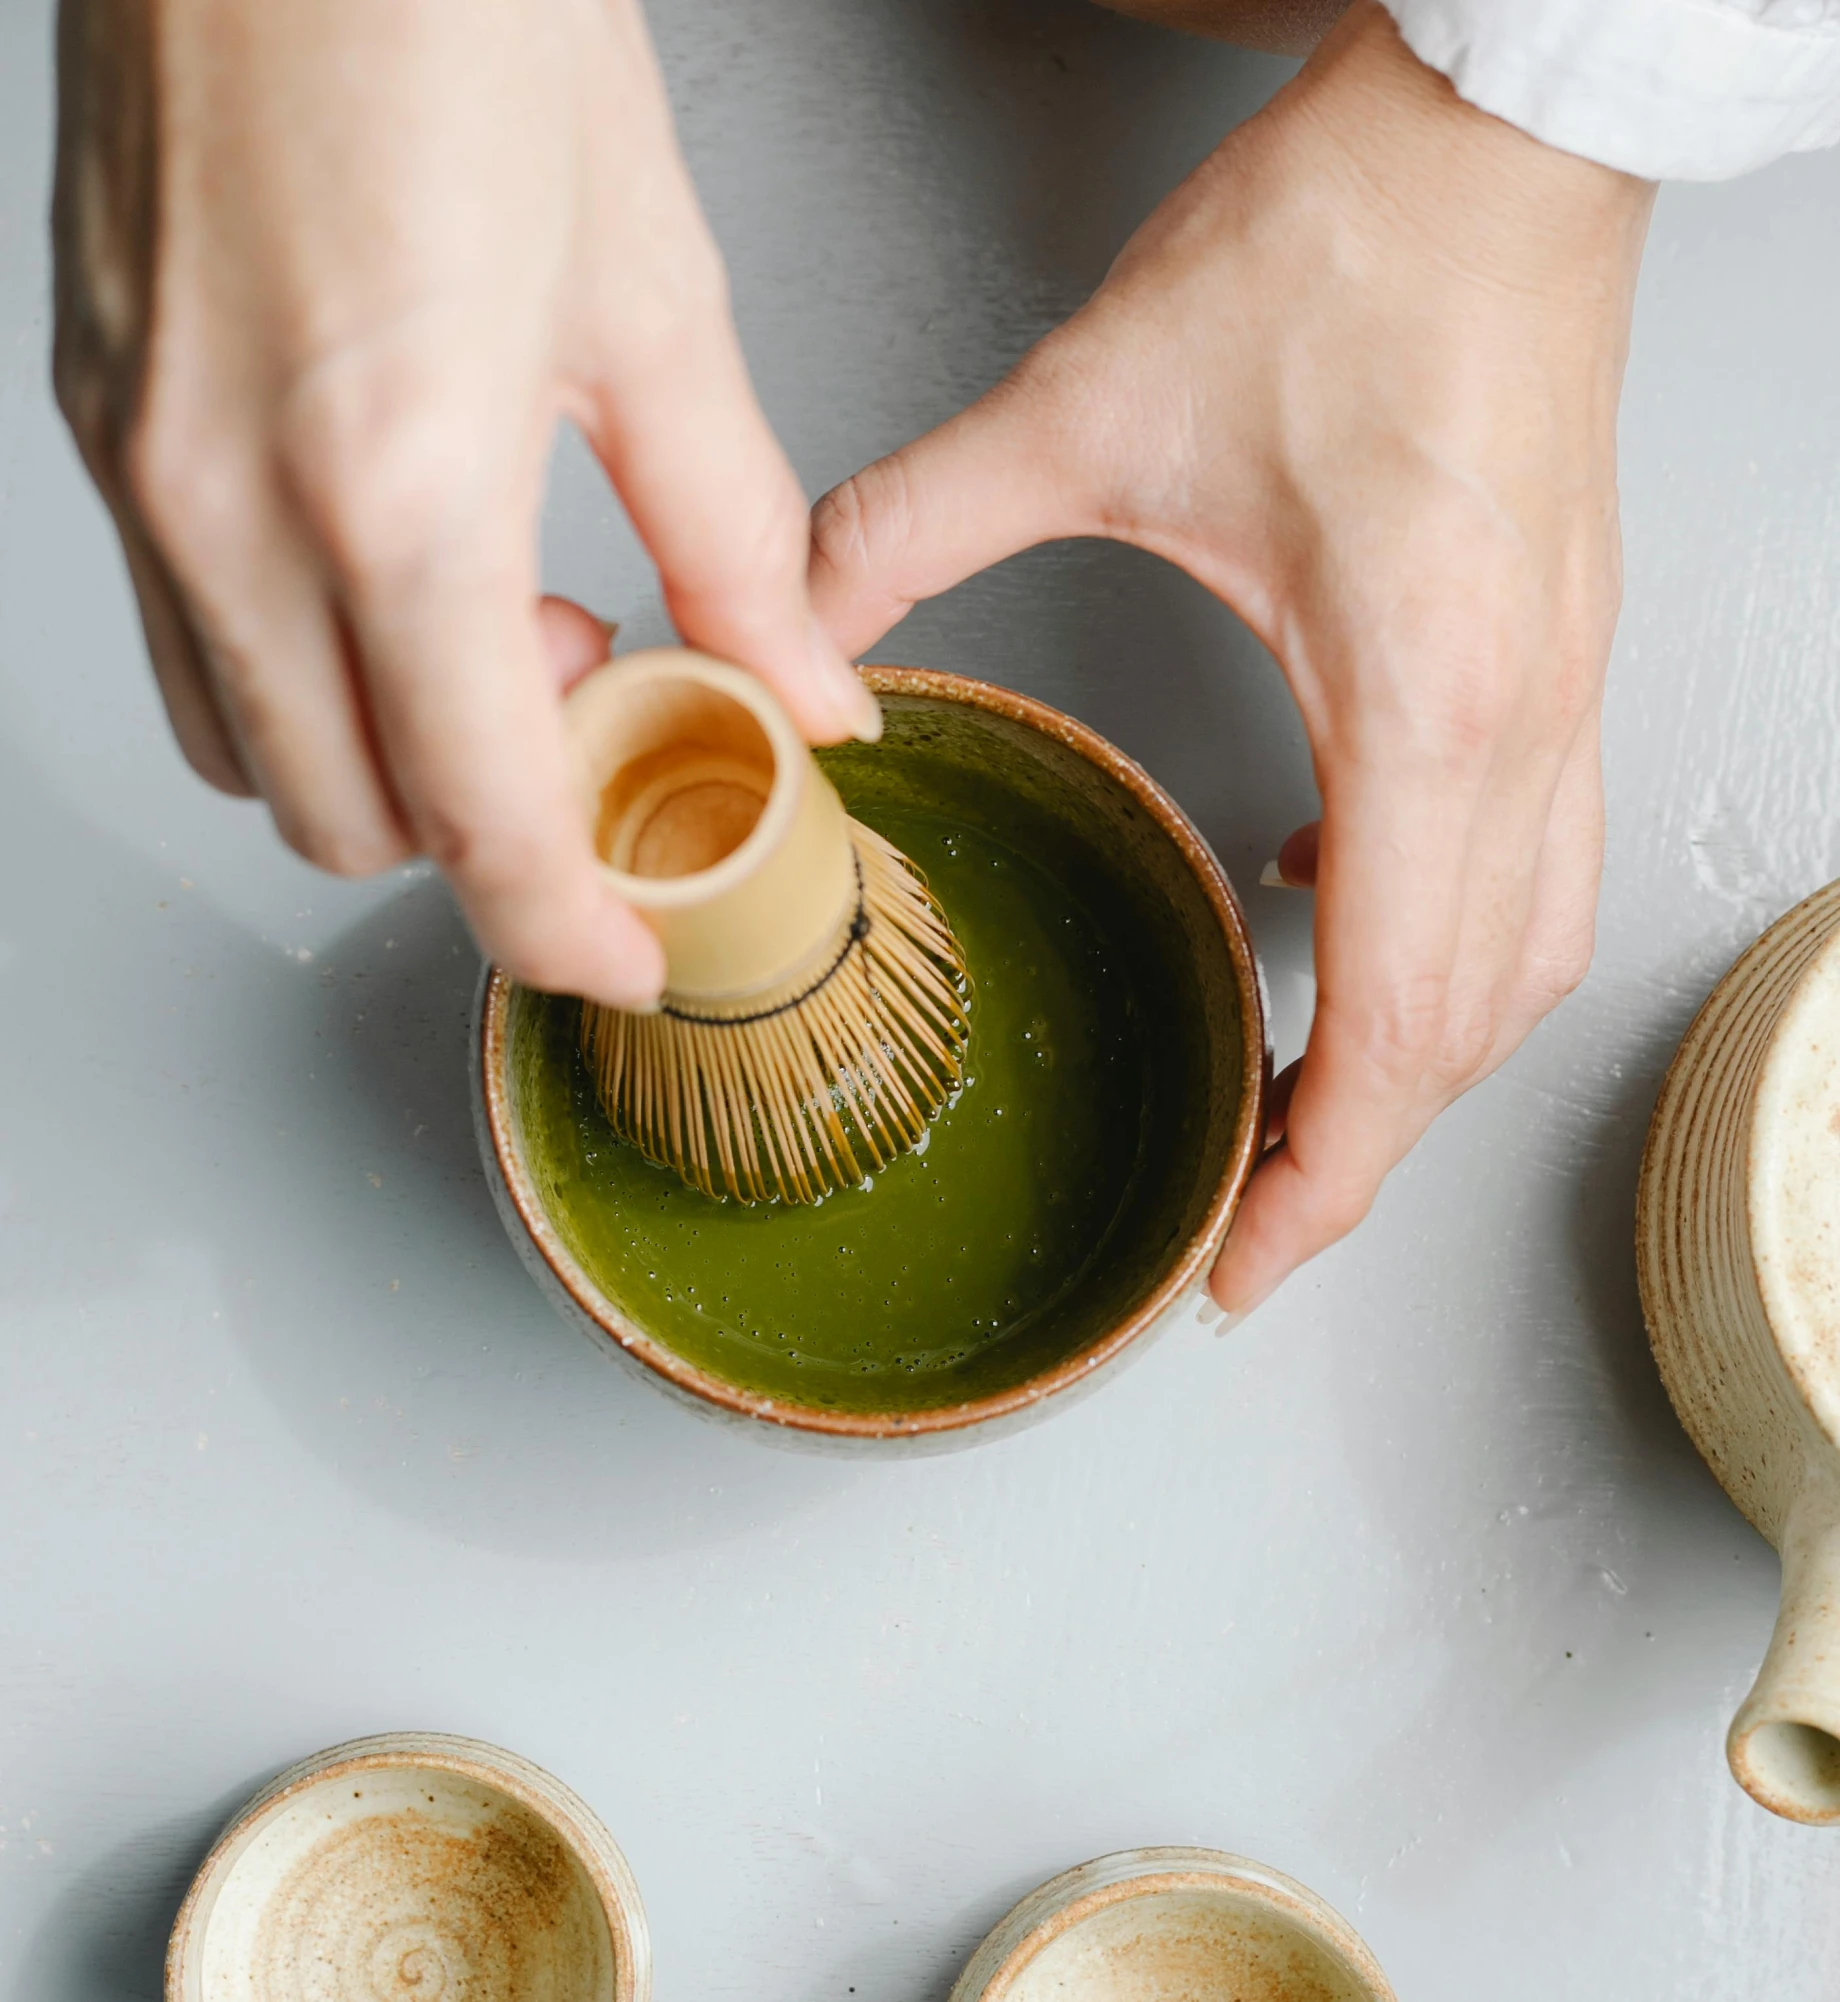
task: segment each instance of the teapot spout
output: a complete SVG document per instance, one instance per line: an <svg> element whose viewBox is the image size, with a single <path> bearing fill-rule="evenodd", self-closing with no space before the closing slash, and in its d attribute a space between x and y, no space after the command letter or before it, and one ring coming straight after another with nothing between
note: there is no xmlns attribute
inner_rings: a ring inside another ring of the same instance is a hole
<svg viewBox="0 0 1840 2002"><path fill-rule="evenodd" d="M1812 1470L1790 1513L1781 1544L1783 1574L1780 1608L1769 1649L1754 1685L1732 1722L1727 1741L1728 1760L1735 1779L1757 1802L1774 1813L1806 1824L1840 1823L1840 1486L1829 1473Z"/></svg>

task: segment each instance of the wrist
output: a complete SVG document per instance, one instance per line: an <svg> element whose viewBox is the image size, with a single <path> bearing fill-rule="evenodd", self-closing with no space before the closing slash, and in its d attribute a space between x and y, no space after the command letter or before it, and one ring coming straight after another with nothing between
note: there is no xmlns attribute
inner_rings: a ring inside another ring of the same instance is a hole
<svg viewBox="0 0 1840 2002"><path fill-rule="evenodd" d="M1546 296L1596 270L1619 292L1634 278L1655 190L1654 184L1549 145L1463 100L1444 76L1414 56L1379 0L1356 0L1271 110L1352 193L1356 201L1399 245L1510 289Z"/></svg>

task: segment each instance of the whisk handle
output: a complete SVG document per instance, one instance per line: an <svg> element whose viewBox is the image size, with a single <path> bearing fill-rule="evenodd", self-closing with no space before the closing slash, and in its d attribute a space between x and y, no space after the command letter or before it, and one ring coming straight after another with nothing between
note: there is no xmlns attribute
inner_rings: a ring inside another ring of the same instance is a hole
<svg viewBox="0 0 1840 2002"><path fill-rule="evenodd" d="M780 705L755 677L729 664L686 649L656 649L594 669L567 697L563 716L577 796L608 878L658 935L666 955L666 997L692 1002L732 1002L782 985L825 954L855 913L856 875L847 817L841 801Z"/></svg>

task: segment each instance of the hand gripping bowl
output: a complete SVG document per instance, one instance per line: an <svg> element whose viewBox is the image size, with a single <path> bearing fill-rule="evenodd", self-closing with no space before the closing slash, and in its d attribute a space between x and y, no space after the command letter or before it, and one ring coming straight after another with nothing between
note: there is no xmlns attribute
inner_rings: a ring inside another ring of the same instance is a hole
<svg viewBox="0 0 1840 2002"><path fill-rule="evenodd" d="M831 753L826 769L847 795L899 768L932 773L971 824L992 798L1017 827L1046 830L1034 880L1048 896L1078 857L1106 911L1128 913L1134 998L1145 1049L1141 1126L1127 1191L1066 1286L1013 1339L1008 1328L961 1368L955 1351L918 1401L896 1377L860 1376L845 1397L818 1389L819 1370L749 1379L683 1341L650 1293L642 1297L593 1260L544 1145L559 1072L578 1064L559 1000L530 993L493 968L483 977L473 1049L475 1113L483 1160L504 1222L525 1264L562 1316L647 1380L705 1415L734 1421L783 1443L840 1451L944 1450L1004 1431L1059 1407L1118 1367L1173 1308L1198 1297L1260 1150L1269 1064L1261 981L1243 915L1224 873L1191 821L1139 767L1085 726L1031 698L947 673L873 667L863 673L885 708L883 745ZM971 1071L1029 1036L1025 1009L1003 1015L989 949L982 964L968 939L973 985ZM809 1279L795 1271L811 1315L860 1314L866 1341L876 1319L815 1269ZM953 1277L922 1262L901 1284L910 1327L934 1288L944 1318ZM946 1185L953 1141L947 1112L932 1160L903 1170L935 1178L943 1204L964 1194ZM810 1221L770 1221L761 1205L745 1229L788 1231L811 1260ZM737 1230L738 1211L713 1215L691 1262L707 1270L710 1237ZM950 907L953 881L937 843L924 865ZM685 1199L661 1185L630 1204L631 1215ZM891 1216L882 1190L832 1197ZM825 1232L836 1217L870 1212L823 1208ZM629 1211L608 1209L616 1236Z"/></svg>

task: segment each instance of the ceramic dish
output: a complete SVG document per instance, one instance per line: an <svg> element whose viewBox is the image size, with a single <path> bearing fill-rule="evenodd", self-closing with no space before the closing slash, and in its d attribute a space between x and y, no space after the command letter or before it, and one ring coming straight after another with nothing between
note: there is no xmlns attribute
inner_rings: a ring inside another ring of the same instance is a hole
<svg viewBox="0 0 1840 2002"><path fill-rule="evenodd" d="M1029 1894L987 1935L955 1985L948 2002L1208 2002L1395 2002L1393 1991L1365 1944L1331 1908L1298 1882L1247 1859L1201 1848L1159 1847L1118 1852L1074 1868Z"/></svg>
<svg viewBox="0 0 1840 2002"><path fill-rule="evenodd" d="M1668 1072L1650 1129L1638 1197L1637 1254L1643 1306L1656 1359L1678 1416L1723 1487L1784 1559L1780 1615L1757 1680L1732 1722L1726 1748L1734 1776L1761 1805L1794 1821L1840 1824L1840 882L1794 908L1739 958L1700 1011Z"/></svg>
<svg viewBox="0 0 1840 2002"><path fill-rule="evenodd" d="M515 1755L474 1741L435 1734L397 1734L354 1741L303 1760L254 1797L225 1830L196 1876L173 1929L166 1967L166 2002L505 2002L647 2002L650 1992L649 1942L639 1893L623 1856L595 1815L559 1781Z"/></svg>
<svg viewBox="0 0 1840 2002"><path fill-rule="evenodd" d="M527 1266L562 1316L651 1382L705 1414L741 1422L786 1443L867 1451L948 1449L1031 1420L1105 1378L1177 1305L1196 1299L1260 1149L1269 1061L1260 978L1243 915L1226 877L1194 825L1141 769L1085 726L1027 697L949 674L887 668L864 670L887 715L883 750L855 757L951 760L1031 813L1054 816L1105 869L1109 895L1158 941L1158 992L1173 1026L1157 1033L1155 1060L1177 1079L1161 1096L1177 1106L1132 1184L1102 1250L1052 1306L1059 1319L1034 1353L1015 1348L962 1391L951 1377L928 1407L878 1405L873 1383L848 1409L805 1392L786 1370L763 1387L713 1366L664 1334L658 1314L615 1298L618 1286L595 1278L531 1134L542 1094L574 1059L554 1001L529 994L491 968L482 983L474 1050L475 1111L483 1159L505 1224ZM908 1295L909 1323L930 1313L923 1295ZM937 1284L943 1318L945 1283L924 1269L912 1285ZM621 1233L635 1207L608 1212ZM945 1178L938 1153L925 1172ZM973 1059L980 1030L974 1002Z"/></svg>

